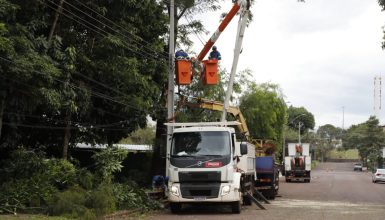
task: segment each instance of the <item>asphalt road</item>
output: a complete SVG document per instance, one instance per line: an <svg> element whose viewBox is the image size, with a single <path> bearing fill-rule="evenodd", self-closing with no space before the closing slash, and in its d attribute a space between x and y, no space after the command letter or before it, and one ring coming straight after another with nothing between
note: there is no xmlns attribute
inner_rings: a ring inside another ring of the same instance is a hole
<svg viewBox="0 0 385 220"><path fill-rule="evenodd" d="M319 165L316 169L312 171L312 178L310 183L294 182L290 183L286 183L283 177L280 180L280 189L278 197L269 204L265 204L266 210L261 210L255 205L244 207L241 214L232 214L231 209L225 206L209 206L205 205L184 207L182 213L177 215L171 213L167 210L160 211L149 216L145 219L169 220L167 219L197 219L201 220L210 219L283 219L287 220L292 219L309 219L314 220L323 219L340 220L349 219L366 220L385 219L385 184L374 184L371 180L371 174L366 172L354 172L352 163L324 163Z"/></svg>

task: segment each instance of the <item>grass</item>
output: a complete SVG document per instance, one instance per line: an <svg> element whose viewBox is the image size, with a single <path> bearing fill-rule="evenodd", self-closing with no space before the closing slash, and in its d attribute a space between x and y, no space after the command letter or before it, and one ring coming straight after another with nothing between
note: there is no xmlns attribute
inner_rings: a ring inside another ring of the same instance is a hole
<svg viewBox="0 0 385 220"><path fill-rule="evenodd" d="M338 150L334 149L327 153L327 157L331 159L359 159L359 154L357 149L342 150Z"/></svg>
<svg viewBox="0 0 385 220"><path fill-rule="evenodd" d="M13 220L17 219L24 220L71 220L71 219L63 217L58 216L54 216L38 215L20 214L16 215L0 215L0 220Z"/></svg>
<svg viewBox="0 0 385 220"><path fill-rule="evenodd" d="M312 160L311 163L311 169L313 169L318 165L319 161L315 160Z"/></svg>

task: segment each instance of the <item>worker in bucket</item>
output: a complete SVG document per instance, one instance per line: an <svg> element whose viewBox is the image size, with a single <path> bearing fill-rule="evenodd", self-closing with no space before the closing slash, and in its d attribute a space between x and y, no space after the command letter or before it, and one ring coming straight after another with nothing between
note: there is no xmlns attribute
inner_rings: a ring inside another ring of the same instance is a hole
<svg viewBox="0 0 385 220"><path fill-rule="evenodd" d="M182 49L178 49L176 53L175 54L175 58L178 60L185 59L189 59L189 57L187 53Z"/></svg>
<svg viewBox="0 0 385 220"><path fill-rule="evenodd" d="M210 51L209 59L212 60L221 60L221 55L219 51L218 51L216 46L213 46L212 49L211 53Z"/></svg>

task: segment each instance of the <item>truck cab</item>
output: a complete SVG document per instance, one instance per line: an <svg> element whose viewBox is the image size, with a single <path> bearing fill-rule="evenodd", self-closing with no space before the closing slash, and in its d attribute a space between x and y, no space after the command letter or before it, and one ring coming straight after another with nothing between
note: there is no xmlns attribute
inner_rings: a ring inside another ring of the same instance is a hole
<svg viewBox="0 0 385 220"><path fill-rule="evenodd" d="M175 128L173 132L171 146L168 156L169 163L168 168L169 179L168 186L168 199L170 203L170 208L172 212L179 212L183 204L190 203L225 203L231 205L233 213L239 213L245 196L245 192L251 190L252 182L255 177L255 149L254 145L238 139L234 128L225 126L214 126L216 123L173 123L181 125L181 128Z"/></svg>

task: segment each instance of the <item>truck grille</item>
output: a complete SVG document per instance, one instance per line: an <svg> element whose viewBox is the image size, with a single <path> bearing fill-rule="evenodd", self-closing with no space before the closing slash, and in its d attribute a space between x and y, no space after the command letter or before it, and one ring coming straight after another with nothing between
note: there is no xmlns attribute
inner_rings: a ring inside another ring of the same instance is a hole
<svg viewBox="0 0 385 220"><path fill-rule="evenodd" d="M202 183L180 183L182 199L183 198L188 198L190 199L196 197L216 198L219 196L220 183L204 183L200 182Z"/></svg>
<svg viewBox="0 0 385 220"><path fill-rule="evenodd" d="M179 182L221 182L221 172L219 171L211 171L207 172L179 172Z"/></svg>

